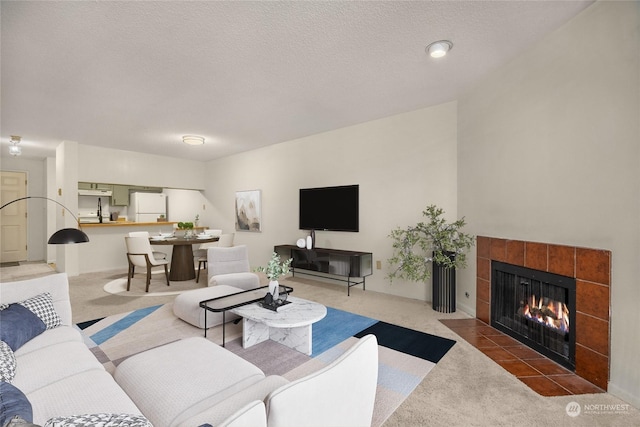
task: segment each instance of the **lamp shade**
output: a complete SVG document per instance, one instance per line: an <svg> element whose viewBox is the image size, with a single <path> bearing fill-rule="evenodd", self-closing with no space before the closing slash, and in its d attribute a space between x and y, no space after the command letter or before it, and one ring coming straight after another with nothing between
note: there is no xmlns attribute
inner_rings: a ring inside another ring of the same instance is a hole
<svg viewBox="0 0 640 427"><path fill-rule="evenodd" d="M59 230L52 234L48 241L48 244L61 244L84 243L89 242L88 236L82 231L78 229L72 228L64 228Z"/></svg>

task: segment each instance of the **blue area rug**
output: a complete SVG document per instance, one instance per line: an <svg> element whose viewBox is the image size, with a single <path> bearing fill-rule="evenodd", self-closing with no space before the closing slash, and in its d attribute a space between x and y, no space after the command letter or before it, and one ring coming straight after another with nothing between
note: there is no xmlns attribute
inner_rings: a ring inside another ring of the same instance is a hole
<svg viewBox="0 0 640 427"><path fill-rule="evenodd" d="M354 336L360 338L368 334L376 335L379 345L436 363L451 349L456 342L453 340L406 328L384 322L378 322L354 335Z"/></svg>
<svg viewBox="0 0 640 427"><path fill-rule="evenodd" d="M380 426L411 393L437 363L454 345L455 341L403 327L327 306L327 317L312 325L313 337L312 355L308 356L270 340L245 349L241 345L241 324L235 325L228 323L226 348L259 368L267 375L280 375L292 381L314 372L328 365L343 354L363 336L369 334L376 335L379 346L378 384L372 426ZM111 372L121 361L134 354L171 342L193 336L203 336L203 331L175 317L170 303L81 323L77 325L97 359ZM209 340L221 345L221 325L208 331Z"/></svg>

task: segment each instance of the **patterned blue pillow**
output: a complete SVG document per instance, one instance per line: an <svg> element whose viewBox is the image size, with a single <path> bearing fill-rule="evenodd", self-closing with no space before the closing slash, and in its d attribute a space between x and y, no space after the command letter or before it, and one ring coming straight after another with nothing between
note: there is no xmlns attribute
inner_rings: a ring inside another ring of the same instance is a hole
<svg viewBox="0 0 640 427"><path fill-rule="evenodd" d="M105 426L114 427L153 427L151 423L142 415L121 414L99 413L95 414L88 414L67 416L55 417L48 420L43 427L101 427Z"/></svg>
<svg viewBox="0 0 640 427"><path fill-rule="evenodd" d="M11 420L17 416L31 423L33 422L33 414L31 404L23 392L11 384L6 382L0 382L0 426L4 426Z"/></svg>
<svg viewBox="0 0 640 427"><path fill-rule="evenodd" d="M37 315L27 308L20 304L10 304L8 308L0 311L0 340L6 342L14 352L27 342L40 334L46 330L46 325Z"/></svg>
<svg viewBox="0 0 640 427"><path fill-rule="evenodd" d="M18 303L31 311L39 317L43 321L46 326L46 329L51 329L61 325L61 320L54 308L51 293L46 292Z"/></svg>
<svg viewBox="0 0 640 427"><path fill-rule="evenodd" d="M0 380L5 381L11 383L15 375L16 369L16 359L14 353L6 342L0 340Z"/></svg>

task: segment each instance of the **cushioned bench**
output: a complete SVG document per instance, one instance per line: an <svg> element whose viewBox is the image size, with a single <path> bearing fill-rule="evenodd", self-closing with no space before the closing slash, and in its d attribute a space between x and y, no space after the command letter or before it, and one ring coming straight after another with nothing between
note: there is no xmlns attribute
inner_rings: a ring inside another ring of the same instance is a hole
<svg viewBox="0 0 640 427"><path fill-rule="evenodd" d="M173 312L179 318L199 328L206 329L221 324L223 317L222 313L208 312L206 316L207 325L205 325L205 310L200 307L199 303L205 300L232 294L243 291L243 289L225 285L217 285L213 286L184 292L176 297L173 304ZM225 318L227 322L239 317L229 312Z"/></svg>

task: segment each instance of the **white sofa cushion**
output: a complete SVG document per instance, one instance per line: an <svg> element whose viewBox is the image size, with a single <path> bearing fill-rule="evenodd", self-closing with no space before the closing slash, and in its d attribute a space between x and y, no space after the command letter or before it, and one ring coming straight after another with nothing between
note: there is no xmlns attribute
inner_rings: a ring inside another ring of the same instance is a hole
<svg viewBox="0 0 640 427"><path fill-rule="evenodd" d="M246 405L219 424L218 427L267 427L266 412L264 402L256 400Z"/></svg>
<svg viewBox="0 0 640 427"><path fill-rule="evenodd" d="M33 351L23 355L17 356L17 368L13 383L26 394L47 386L63 379L88 370L95 370L104 371L104 368L83 342L65 342L49 346L42 349Z"/></svg>
<svg viewBox="0 0 640 427"><path fill-rule="evenodd" d="M376 337L368 334L328 366L316 372L281 387L270 394L266 399L267 420L269 427L310 426L327 427L336 426L371 426L377 384L378 366L378 349Z"/></svg>
<svg viewBox="0 0 640 427"><path fill-rule="evenodd" d="M205 424L216 426L226 420L231 421L235 414L240 419L240 412L246 408L247 403L257 400L262 401L273 391L289 382L288 380L280 376L275 375L271 375L240 391L215 405L204 408L194 416L184 420L180 423L180 427L188 427L199 426ZM262 405L264 421L266 425L266 412ZM250 415L248 418L253 419Z"/></svg>
<svg viewBox="0 0 640 427"><path fill-rule="evenodd" d="M193 337L171 343L131 356L118 365L114 374L116 381L136 403L145 416L157 427L178 425L183 421L210 407L257 382L264 378L264 373L255 366L236 355L201 337Z"/></svg>
<svg viewBox="0 0 640 427"><path fill-rule="evenodd" d="M18 357L33 351L41 349L48 346L66 342L83 342L82 336L79 330L70 326L60 326L56 328L48 330L26 343L15 352L17 358Z"/></svg>
<svg viewBox="0 0 640 427"><path fill-rule="evenodd" d="M138 408L122 389L118 385L110 374L104 370L90 370L66 378L27 394L27 396L33 407L33 423L44 426L45 422L53 417L70 416L81 414L106 412L114 413L142 414Z"/></svg>

